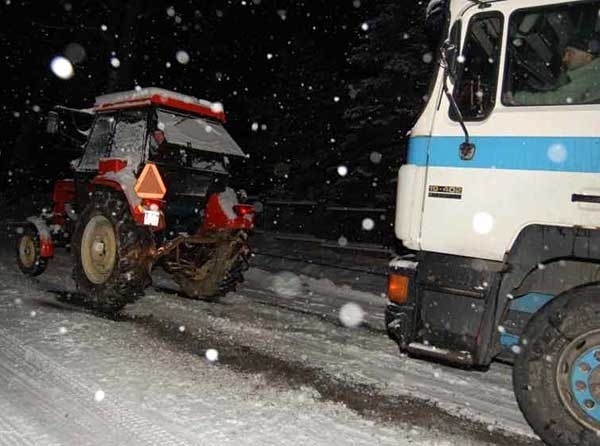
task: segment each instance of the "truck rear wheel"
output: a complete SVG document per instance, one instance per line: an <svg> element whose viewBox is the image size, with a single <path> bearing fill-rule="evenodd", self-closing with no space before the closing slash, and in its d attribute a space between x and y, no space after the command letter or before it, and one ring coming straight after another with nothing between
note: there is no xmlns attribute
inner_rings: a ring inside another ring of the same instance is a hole
<svg viewBox="0 0 600 446"><path fill-rule="evenodd" d="M590 446L598 444L600 436L600 286L590 286L566 292L557 297L536 313L528 324L521 340L521 350L516 357L513 372L513 384L518 403L525 417L537 434L550 446Z"/></svg>
<svg viewBox="0 0 600 446"><path fill-rule="evenodd" d="M47 259L41 257L41 245L39 232L34 225L28 225L23 228L23 232L19 236L17 240L17 263L20 270L25 274L29 276L37 276L43 273L47 267Z"/></svg>
<svg viewBox="0 0 600 446"><path fill-rule="evenodd" d="M137 226L133 220L128 204L123 198L112 192L96 192L91 201L81 214L73 237L72 250L74 257L74 279L80 291L84 294L87 301L97 308L108 311L116 311L141 297L145 288L150 282L150 269L152 265L153 240L151 234L146 228Z"/></svg>

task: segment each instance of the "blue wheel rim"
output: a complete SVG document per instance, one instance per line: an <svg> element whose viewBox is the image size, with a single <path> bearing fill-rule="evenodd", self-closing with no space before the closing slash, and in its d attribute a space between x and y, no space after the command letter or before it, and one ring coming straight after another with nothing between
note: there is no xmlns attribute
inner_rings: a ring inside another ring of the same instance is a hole
<svg viewBox="0 0 600 446"><path fill-rule="evenodd" d="M592 377L600 372L600 346L596 346L587 350L576 359L570 369L570 388L573 399L581 411L600 424L600 399L592 393Z"/></svg>

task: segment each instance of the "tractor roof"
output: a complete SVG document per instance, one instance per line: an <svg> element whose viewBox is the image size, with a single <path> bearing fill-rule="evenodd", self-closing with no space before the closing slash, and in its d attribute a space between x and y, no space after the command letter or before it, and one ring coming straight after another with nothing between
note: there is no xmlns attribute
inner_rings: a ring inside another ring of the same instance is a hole
<svg viewBox="0 0 600 446"><path fill-rule="evenodd" d="M142 88L144 89L112 93L96 97L93 110L97 112L150 105L155 105L207 117L215 118L225 123L225 116L223 108L220 103L215 103L179 93L159 88Z"/></svg>

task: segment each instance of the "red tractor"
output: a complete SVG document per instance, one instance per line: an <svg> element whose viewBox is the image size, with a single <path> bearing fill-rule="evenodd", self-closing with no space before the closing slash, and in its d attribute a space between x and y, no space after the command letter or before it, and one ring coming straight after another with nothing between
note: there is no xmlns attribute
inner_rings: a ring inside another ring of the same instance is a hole
<svg viewBox="0 0 600 446"><path fill-rule="evenodd" d="M98 97L92 110L93 120L81 157L71 162L75 178L56 182L53 192L53 206L39 217L32 217L20 227L17 248L17 264L25 274L33 276L43 273L57 246L70 247L74 261L73 277L79 290L91 304L106 310L117 310L141 297L151 281L151 270L156 265L162 266L176 281L185 295L194 298L214 298L233 290L243 279L243 272L248 266L248 231L253 228L254 207L239 202L237 193L227 186L229 158L246 156L223 127L225 116L221 105L157 88L148 88L134 91L110 94ZM55 112L47 124L52 133L63 123Z"/></svg>

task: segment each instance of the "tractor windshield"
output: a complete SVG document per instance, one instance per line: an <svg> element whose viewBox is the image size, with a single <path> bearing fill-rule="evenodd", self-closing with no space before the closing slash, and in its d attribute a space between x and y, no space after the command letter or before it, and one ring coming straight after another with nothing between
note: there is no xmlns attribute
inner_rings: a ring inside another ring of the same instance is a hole
<svg viewBox="0 0 600 446"><path fill-rule="evenodd" d="M167 143L192 149L230 156L245 156L242 150L231 137L220 123L199 117L193 117L176 114L172 112L163 110L157 110L157 116L158 122L156 127L163 131Z"/></svg>

